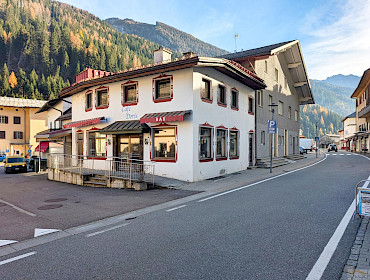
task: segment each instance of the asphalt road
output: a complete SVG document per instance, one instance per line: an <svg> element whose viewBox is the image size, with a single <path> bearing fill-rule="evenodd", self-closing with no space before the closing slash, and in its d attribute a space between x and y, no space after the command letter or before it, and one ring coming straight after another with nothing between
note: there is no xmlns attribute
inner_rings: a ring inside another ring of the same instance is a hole
<svg viewBox="0 0 370 280"><path fill-rule="evenodd" d="M9 255L0 258L0 279L255 279L305 279L314 265L353 201L354 197L354 186L359 180L368 178L370 174L370 161L362 156L342 153L328 155L326 160L314 166L245 188L206 200L200 199L188 202L175 208L158 210L124 222L65 238ZM339 279L357 230L359 219L353 219L349 224L324 274L322 279Z"/></svg>

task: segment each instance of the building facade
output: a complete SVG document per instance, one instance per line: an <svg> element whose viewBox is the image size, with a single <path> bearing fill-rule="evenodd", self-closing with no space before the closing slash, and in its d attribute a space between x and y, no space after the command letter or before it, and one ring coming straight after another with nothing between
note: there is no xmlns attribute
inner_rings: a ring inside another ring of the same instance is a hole
<svg viewBox="0 0 370 280"><path fill-rule="evenodd" d="M5 97L0 97L0 153L5 154L9 156L14 155L18 155L28 157L30 149L32 154L37 146L36 140L34 136L39 132L46 129L47 114L35 114L47 101L17 98Z"/></svg>
<svg viewBox="0 0 370 280"><path fill-rule="evenodd" d="M273 157L280 157L299 153L299 149L300 105L307 104L315 104L303 58L299 41L295 40L235 53L222 56L222 57L236 61L257 75L264 80L267 86L264 90L260 90L256 91L256 133L255 137L256 147L256 158L264 158L270 156L270 146L272 140L273 148ZM272 117L272 110L274 111L274 118L277 122L277 134L268 134L267 123ZM271 106L268 106L272 104L278 105L273 110Z"/></svg>
<svg viewBox="0 0 370 280"><path fill-rule="evenodd" d="M197 181L245 169L254 162L254 152L255 114L254 109L255 91L266 87L259 77L235 62L219 58L200 57L189 54L180 59L171 61L167 50L160 49L155 56L165 60L157 61L152 65L102 77L82 81L62 90L60 98L72 97L72 121L63 125L64 129L72 129L72 154L88 158L101 159L99 168L104 169L106 158L127 158L149 162L155 165L155 174L186 181Z"/></svg>
<svg viewBox="0 0 370 280"><path fill-rule="evenodd" d="M370 67L364 73L360 80L359 84L351 96L351 98L356 98L356 132L353 138L355 151L369 153L370 141L370 99L369 95L370 89Z"/></svg>
<svg viewBox="0 0 370 280"><path fill-rule="evenodd" d="M347 116L342 120L343 124L343 132L342 147L346 150L350 151L354 151L356 147L355 146L354 137L356 133L356 112L353 112L353 113Z"/></svg>

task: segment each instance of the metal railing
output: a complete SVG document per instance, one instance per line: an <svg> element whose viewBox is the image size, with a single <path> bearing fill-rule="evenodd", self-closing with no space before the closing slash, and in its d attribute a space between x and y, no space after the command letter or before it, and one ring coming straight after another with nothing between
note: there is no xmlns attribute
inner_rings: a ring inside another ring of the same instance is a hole
<svg viewBox="0 0 370 280"><path fill-rule="evenodd" d="M144 181L150 183L154 186L154 163L137 159L133 159L128 157L124 158L114 157L98 158L94 158L78 155L54 154L47 154L48 164L48 168L63 171L67 171L84 175L91 175L89 176L99 175L104 176L108 179L117 178L129 180L130 184L134 181L138 182L142 182Z"/></svg>

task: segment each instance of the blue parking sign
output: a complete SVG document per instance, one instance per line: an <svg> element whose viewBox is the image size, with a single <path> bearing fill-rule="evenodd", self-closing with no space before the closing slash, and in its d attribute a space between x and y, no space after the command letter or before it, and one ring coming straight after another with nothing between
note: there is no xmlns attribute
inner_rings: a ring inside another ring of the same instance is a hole
<svg viewBox="0 0 370 280"><path fill-rule="evenodd" d="M276 134L277 130L277 121L273 120L268 120L268 134Z"/></svg>

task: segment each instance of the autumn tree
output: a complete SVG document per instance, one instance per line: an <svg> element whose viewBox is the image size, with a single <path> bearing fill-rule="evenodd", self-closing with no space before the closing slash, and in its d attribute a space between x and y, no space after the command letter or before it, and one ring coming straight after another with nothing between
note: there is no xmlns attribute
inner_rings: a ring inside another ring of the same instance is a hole
<svg viewBox="0 0 370 280"><path fill-rule="evenodd" d="M15 74L13 70L10 75L8 80L9 84L12 89L17 85L17 79Z"/></svg>

